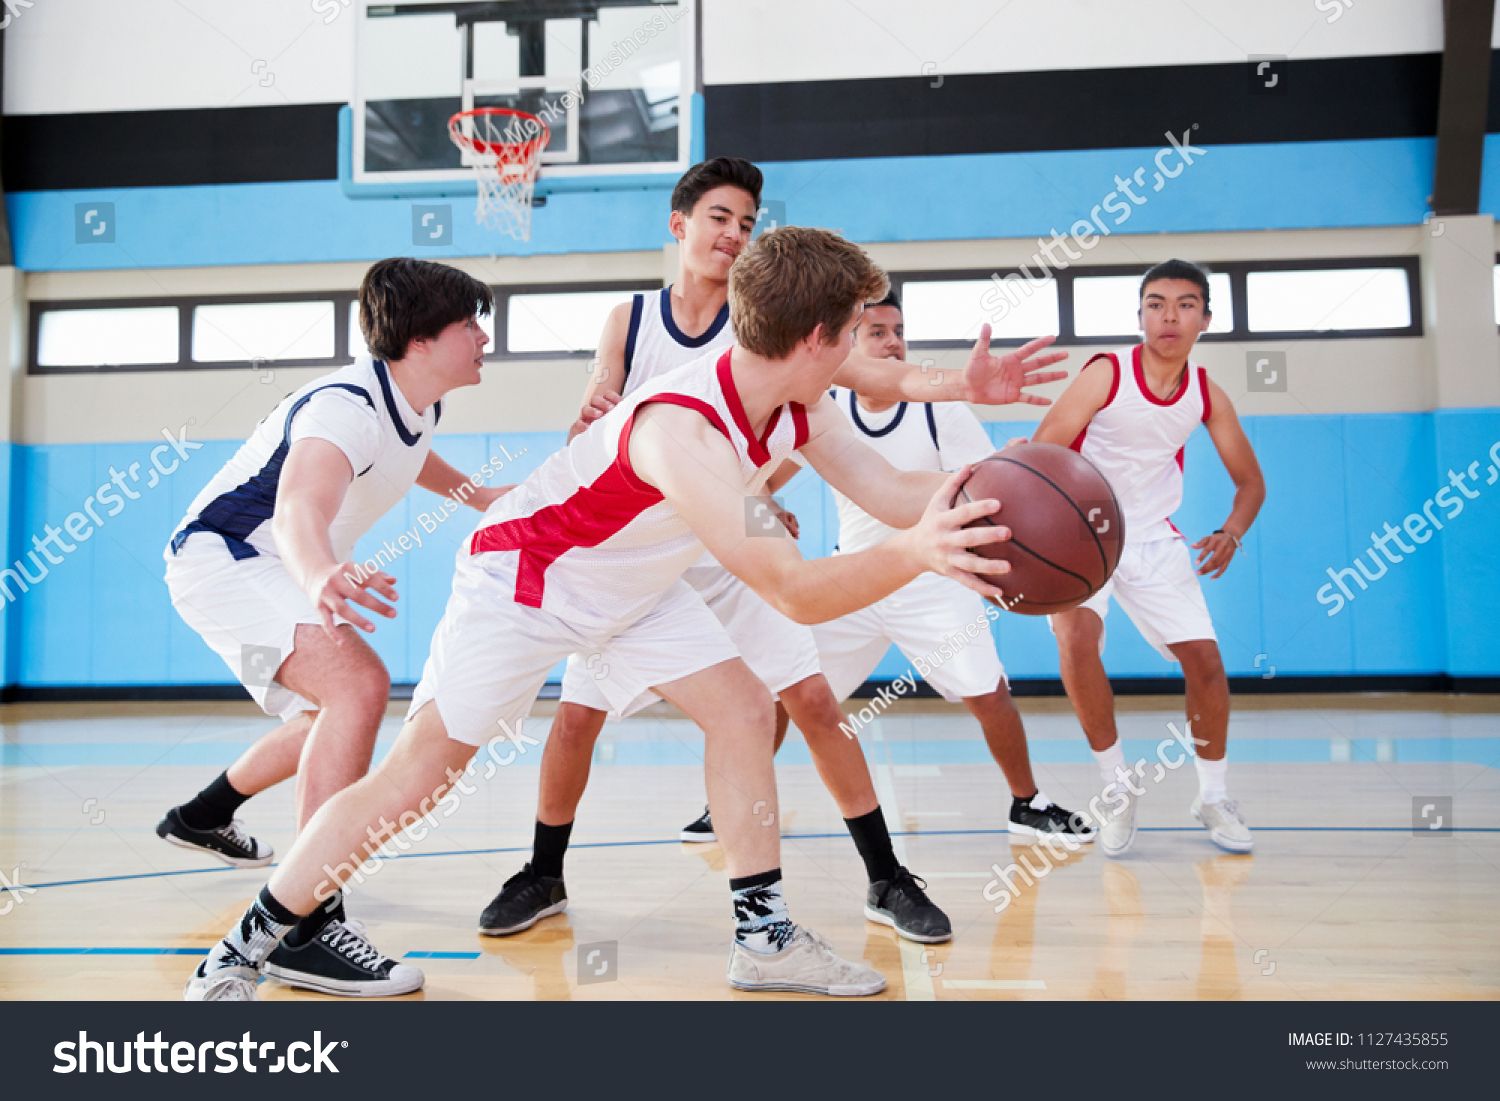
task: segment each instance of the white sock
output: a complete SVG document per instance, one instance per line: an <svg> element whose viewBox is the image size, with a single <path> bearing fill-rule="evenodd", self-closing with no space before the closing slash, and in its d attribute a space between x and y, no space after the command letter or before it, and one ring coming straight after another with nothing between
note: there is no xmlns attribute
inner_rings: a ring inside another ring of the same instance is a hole
<svg viewBox="0 0 1500 1101"><path fill-rule="evenodd" d="M1106 786L1118 783L1119 774L1116 770L1125 768L1125 760L1121 743L1117 737L1116 742L1103 751L1092 751L1099 766L1101 776Z"/></svg>
<svg viewBox="0 0 1500 1101"><path fill-rule="evenodd" d="M1227 757L1216 761L1206 760L1200 756L1195 758L1195 764L1200 787L1200 799L1205 804L1221 802L1227 798L1226 778L1227 774Z"/></svg>

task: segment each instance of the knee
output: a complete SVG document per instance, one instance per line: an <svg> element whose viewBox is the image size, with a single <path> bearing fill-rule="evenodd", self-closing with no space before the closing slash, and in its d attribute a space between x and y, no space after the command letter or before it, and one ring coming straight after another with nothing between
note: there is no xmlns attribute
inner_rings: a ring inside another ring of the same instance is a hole
<svg viewBox="0 0 1500 1101"><path fill-rule="evenodd" d="M1077 610L1054 617L1053 628L1061 656L1072 659L1097 657L1099 642L1102 630L1102 623L1094 613Z"/></svg>
<svg viewBox="0 0 1500 1101"><path fill-rule="evenodd" d="M781 698L788 714L797 724L805 739L815 741L823 737L843 736L839 729L845 721L845 716L824 677L820 673L782 691Z"/></svg>
<svg viewBox="0 0 1500 1101"><path fill-rule="evenodd" d="M593 709L565 703L558 706L548 740L548 748L555 744L564 749L577 749L590 753L603 725L603 714Z"/></svg>
<svg viewBox="0 0 1500 1101"><path fill-rule="evenodd" d="M1215 642L1208 640L1203 640L1180 644L1172 649L1182 666L1185 678L1189 678L1207 686L1227 685L1227 678L1220 652Z"/></svg>

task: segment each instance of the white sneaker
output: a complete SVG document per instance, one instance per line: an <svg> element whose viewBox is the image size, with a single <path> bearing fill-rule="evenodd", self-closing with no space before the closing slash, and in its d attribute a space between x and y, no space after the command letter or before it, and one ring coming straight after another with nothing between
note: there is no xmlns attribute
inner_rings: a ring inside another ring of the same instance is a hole
<svg viewBox="0 0 1500 1101"><path fill-rule="evenodd" d="M1192 816L1207 829L1211 840L1226 851L1237 853L1247 853L1253 850L1253 838L1235 801L1229 800L1205 804L1200 797L1194 800L1191 809Z"/></svg>
<svg viewBox="0 0 1500 1101"><path fill-rule="evenodd" d="M243 966L229 966L216 969L206 976L201 976L197 968L184 988L184 1001L257 1001L256 988L260 977L254 968Z"/></svg>
<svg viewBox="0 0 1500 1101"><path fill-rule="evenodd" d="M849 962L836 955L830 942L820 934L799 926L787 947L776 953L763 954L746 949L737 941L733 944L727 974L730 985L739 990L811 993L838 997L872 995L883 991L888 983L883 975L861 964Z"/></svg>
<svg viewBox="0 0 1500 1101"><path fill-rule="evenodd" d="M1138 797L1128 791L1119 791L1124 797L1123 806L1107 793L1105 799L1105 816L1099 828L1099 840L1101 849L1107 857L1116 858L1124 855L1132 846L1137 833L1136 818L1136 806Z"/></svg>

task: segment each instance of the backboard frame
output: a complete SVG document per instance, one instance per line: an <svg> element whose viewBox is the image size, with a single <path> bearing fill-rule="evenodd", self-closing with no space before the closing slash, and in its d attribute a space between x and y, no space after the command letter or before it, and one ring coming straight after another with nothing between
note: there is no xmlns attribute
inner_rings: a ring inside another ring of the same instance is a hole
<svg viewBox="0 0 1500 1101"><path fill-rule="evenodd" d="M697 64L700 21L699 0L680 0L675 4L651 4L636 0L505 0L501 2L455 2L451 0L413 0L399 4L358 0L355 42L355 96L347 114L340 112L340 177L345 193L354 198L388 197L392 195L464 195L473 190L472 167L465 163L456 168L372 171L365 168L366 89L360 61L371 9L378 9L375 18L405 14L454 12L461 30L460 41L461 109L469 109L484 97L519 88L557 90L556 77L518 77L478 80L471 77L471 22L490 16L499 21L526 12L552 17L580 18L601 7L641 8L644 20L664 15L678 24L680 69L676 156L674 160L579 165L579 111L576 102L567 108L567 146L544 151L535 193L586 189L605 190L662 186L664 180L678 178L701 154L703 146ZM567 87L589 91L581 73L576 84Z"/></svg>

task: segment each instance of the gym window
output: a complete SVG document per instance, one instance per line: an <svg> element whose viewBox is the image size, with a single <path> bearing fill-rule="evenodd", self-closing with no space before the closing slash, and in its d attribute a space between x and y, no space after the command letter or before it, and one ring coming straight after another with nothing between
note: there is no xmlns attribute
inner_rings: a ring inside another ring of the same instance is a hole
<svg viewBox="0 0 1500 1101"><path fill-rule="evenodd" d="M32 362L40 368L76 369L168 364L177 361L178 355L179 311L176 306L154 306L80 310L51 310L39 313Z"/></svg>
<svg viewBox="0 0 1500 1101"><path fill-rule="evenodd" d="M994 343L1015 346L1042 334L1057 333L1059 345L1119 344L1138 340L1138 290L1146 265L1070 267L1033 282L1020 270L892 272L891 279L904 301L908 342L917 350L971 346L982 323L990 321ZM1413 256L1300 260L1203 262L1210 272L1211 325L1201 341L1290 340L1422 335L1418 259ZM1497 318L1500 314L1500 269L1496 271Z"/></svg>

